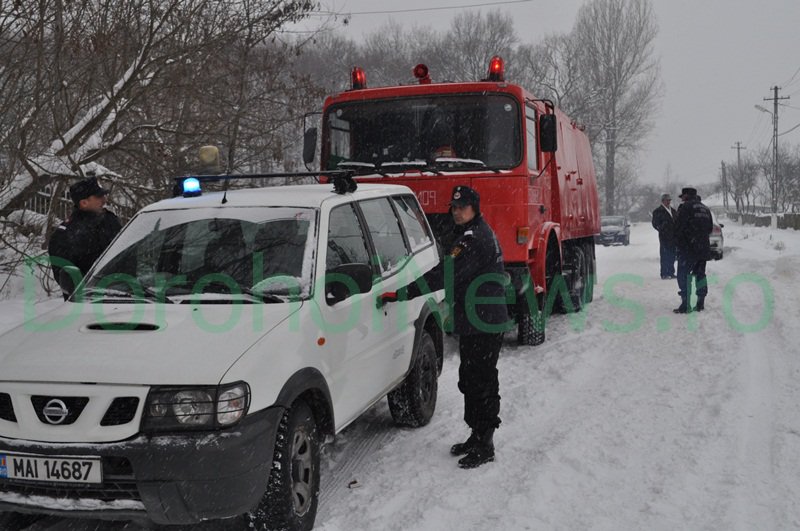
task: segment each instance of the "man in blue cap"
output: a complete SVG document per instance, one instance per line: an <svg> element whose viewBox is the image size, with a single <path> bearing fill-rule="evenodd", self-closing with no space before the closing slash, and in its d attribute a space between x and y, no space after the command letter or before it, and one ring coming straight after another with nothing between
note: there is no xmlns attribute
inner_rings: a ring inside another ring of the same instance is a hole
<svg viewBox="0 0 800 531"><path fill-rule="evenodd" d="M480 198L477 191L467 186L456 186L452 191L450 209L455 225L456 239L445 258L450 264L440 263L421 278L397 292L388 292L379 296L379 305L405 298L409 299L442 289L453 290L447 296L453 300L453 315L454 333L459 336L460 365L458 386L464 397L465 410L464 419L472 433L465 442L453 445L450 451L452 455L463 456L458 463L461 468L474 468L494 460L493 433L500 424L499 412L500 402L497 363L505 333L513 324L508 315L505 297L508 278L504 270L502 251L495 235L480 213ZM452 271L453 281L445 278L445 270Z"/></svg>
<svg viewBox="0 0 800 531"><path fill-rule="evenodd" d="M69 218L58 226L51 237L48 246L48 252L51 258L51 265L55 279L59 282L60 270L67 265L76 266L84 277L95 261L121 230L121 225L116 215L105 208L108 191L100 186L95 177L90 177L72 185L69 190L70 196L74 204L74 208Z"/></svg>

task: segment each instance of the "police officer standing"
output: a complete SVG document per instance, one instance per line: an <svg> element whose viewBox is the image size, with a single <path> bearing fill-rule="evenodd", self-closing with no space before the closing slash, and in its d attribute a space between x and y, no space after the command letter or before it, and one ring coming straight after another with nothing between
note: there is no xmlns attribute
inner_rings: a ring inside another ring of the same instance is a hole
<svg viewBox="0 0 800 531"><path fill-rule="evenodd" d="M66 265L75 265L84 276L121 229L121 225L116 215L105 208L107 191L101 187L94 176L73 184L68 191L74 204L74 208L69 218L58 226L51 237L48 246L54 277L58 283L61 269Z"/></svg>
<svg viewBox="0 0 800 531"><path fill-rule="evenodd" d="M453 300L453 317L454 331L459 337L460 366L458 387L464 396L465 411L464 420L473 432L465 442L453 445L450 451L454 456L463 456L458 463L461 468L474 468L494 460L493 433L500 423L499 413L500 403L497 363L504 335L513 322L509 320L505 299L508 278L504 271L502 251L495 235L480 213L480 200L478 192L468 186L456 186L453 190L450 205L455 224L456 240L445 259L421 278L402 289L398 293L390 292L378 296L380 304L404 298L409 299L444 288L453 292L446 295Z"/></svg>
<svg viewBox="0 0 800 531"><path fill-rule="evenodd" d="M678 210L676 226L676 241L678 253L678 261L677 278L681 300L680 306L674 309L674 313L685 313L704 310L704 301L708 292L706 277L706 263L710 256L710 245L709 236L712 231L713 225L710 211L700 200L696 188L686 187L682 189L680 197L683 201ZM693 278L698 302L693 309L689 304L691 296L691 282Z"/></svg>
<svg viewBox="0 0 800 531"><path fill-rule="evenodd" d="M661 205L652 212L652 226L658 231L660 247L660 273L661 279L668 279L675 278L675 262L676 258L675 245L675 229L677 214L676 210L670 206L671 198L669 194L663 194L661 197Z"/></svg>

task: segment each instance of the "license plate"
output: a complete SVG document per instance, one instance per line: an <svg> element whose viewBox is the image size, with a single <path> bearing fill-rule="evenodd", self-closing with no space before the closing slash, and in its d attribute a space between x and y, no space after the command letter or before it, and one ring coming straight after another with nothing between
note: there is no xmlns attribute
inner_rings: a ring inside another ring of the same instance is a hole
<svg viewBox="0 0 800 531"><path fill-rule="evenodd" d="M0 478L34 481L69 483L102 483L102 464L100 458L90 457L77 457L43 456L20 454L0 453Z"/></svg>

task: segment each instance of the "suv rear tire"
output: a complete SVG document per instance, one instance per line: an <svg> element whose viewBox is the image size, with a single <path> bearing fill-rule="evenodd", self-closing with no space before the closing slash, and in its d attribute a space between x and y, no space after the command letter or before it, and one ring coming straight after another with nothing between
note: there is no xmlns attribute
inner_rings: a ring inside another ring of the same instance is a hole
<svg viewBox="0 0 800 531"><path fill-rule="evenodd" d="M428 424L435 410L438 387L438 368L436 348L433 339L428 331L423 330L416 355L416 361L401 385L389 393L387 397L391 414L396 424L411 427L419 427Z"/></svg>

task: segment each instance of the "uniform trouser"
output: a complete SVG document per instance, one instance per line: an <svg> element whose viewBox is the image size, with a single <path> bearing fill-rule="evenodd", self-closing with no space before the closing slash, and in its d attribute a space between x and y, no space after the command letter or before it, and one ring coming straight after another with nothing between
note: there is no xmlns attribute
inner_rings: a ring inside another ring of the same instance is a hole
<svg viewBox="0 0 800 531"><path fill-rule="evenodd" d="M691 294L691 281L694 280L695 288L697 296L701 298L705 298L708 291L706 275L706 260L696 260L691 257L680 255L678 259L677 279L679 288L679 294L682 299L688 300Z"/></svg>
<svg viewBox="0 0 800 531"><path fill-rule="evenodd" d="M483 431L498 427L500 423L499 413L500 403L498 373L496 366L503 339L503 334L492 334L461 335L459 341L460 361L458 386L464 397L465 408L464 419L470 428L476 431Z"/></svg>
<svg viewBox="0 0 800 531"><path fill-rule="evenodd" d="M675 276L675 263L676 257L674 245L660 240L660 274L661 278Z"/></svg>

